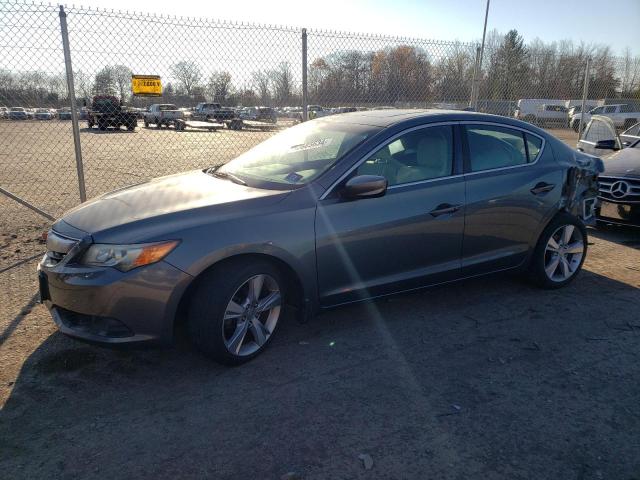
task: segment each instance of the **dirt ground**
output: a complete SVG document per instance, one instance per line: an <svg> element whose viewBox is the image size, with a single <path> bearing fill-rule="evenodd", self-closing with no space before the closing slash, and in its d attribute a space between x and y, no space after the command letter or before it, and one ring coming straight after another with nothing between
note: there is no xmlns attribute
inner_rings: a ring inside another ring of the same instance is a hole
<svg viewBox="0 0 640 480"><path fill-rule="evenodd" d="M9 479L74 478L356 479L361 478L408 479L640 479L640 309L640 230L616 229L590 230L590 246L584 270L572 285L559 291L542 291L511 275L493 276L327 312L304 326L287 317L269 349L247 366L226 369L205 359L193 350L182 334L171 348L113 350L81 343L58 334L45 308L38 304L33 260L3 272L7 294L0 323L0 477ZM43 251L37 240L46 223L8 202L3 204L1 250L22 249L20 260ZM142 132L141 136L167 135L177 139L175 132ZM14 262L3 256L1 270ZM13 233L19 219L26 230Z"/></svg>

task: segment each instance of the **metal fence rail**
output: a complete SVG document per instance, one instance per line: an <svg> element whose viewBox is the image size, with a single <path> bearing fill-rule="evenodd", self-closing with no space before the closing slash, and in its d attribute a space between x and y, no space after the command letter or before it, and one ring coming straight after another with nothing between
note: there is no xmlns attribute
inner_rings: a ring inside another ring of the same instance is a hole
<svg viewBox="0 0 640 480"><path fill-rule="evenodd" d="M488 38L483 53L476 44L302 29L293 27L222 22L208 19L173 17L6 0L0 2L0 107L27 109L8 112L3 109L0 120L0 199L3 251L0 260L0 289L10 292L8 312L18 312L33 295L33 277L24 262L42 248L37 239L52 219L86 198L150 178L226 162L281 129L303 120L364 108L469 108L502 115L515 116L519 99L539 99L521 104L520 118L556 128L576 127L567 116L566 106L580 105L585 91L585 108L606 103L640 104L640 57L614 57L607 47L574 46L569 43L547 45L537 41L526 46L516 32ZM157 122L142 110L154 103L175 104L183 119L208 120L190 109L205 101L233 108L232 115L245 119L242 131L227 125L215 131L177 129ZM90 120L93 95L114 96L136 120L137 127L115 129ZM131 95L131 74L159 74L163 84L162 97L138 97ZM273 111L239 110L239 107L270 107Z"/></svg>

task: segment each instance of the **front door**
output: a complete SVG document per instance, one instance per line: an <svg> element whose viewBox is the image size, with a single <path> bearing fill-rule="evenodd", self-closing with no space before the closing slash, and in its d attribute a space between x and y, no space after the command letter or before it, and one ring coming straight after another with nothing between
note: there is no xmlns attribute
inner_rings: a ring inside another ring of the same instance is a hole
<svg viewBox="0 0 640 480"><path fill-rule="evenodd" d="M454 128L451 124L414 129L395 137L362 162L343 182L356 175L380 175L386 177L389 185L385 196L347 201L339 196L340 183L328 197L319 202L316 215L316 246L319 292L322 305L333 305L458 278L463 235L465 194L463 177L455 172Z"/></svg>

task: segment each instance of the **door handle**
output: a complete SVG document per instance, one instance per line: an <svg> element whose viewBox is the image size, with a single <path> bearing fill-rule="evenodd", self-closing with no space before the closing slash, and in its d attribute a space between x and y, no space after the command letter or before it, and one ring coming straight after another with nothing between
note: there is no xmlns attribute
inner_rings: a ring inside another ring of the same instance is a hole
<svg viewBox="0 0 640 480"><path fill-rule="evenodd" d="M532 194L537 195L541 195L549 192L555 188L555 184L549 184L544 182L540 182L534 187L530 190Z"/></svg>
<svg viewBox="0 0 640 480"><path fill-rule="evenodd" d="M431 216L436 217L442 215L454 213L460 209L462 205L453 205L446 203L438 205L434 210L432 210L429 212Z"/></svg>

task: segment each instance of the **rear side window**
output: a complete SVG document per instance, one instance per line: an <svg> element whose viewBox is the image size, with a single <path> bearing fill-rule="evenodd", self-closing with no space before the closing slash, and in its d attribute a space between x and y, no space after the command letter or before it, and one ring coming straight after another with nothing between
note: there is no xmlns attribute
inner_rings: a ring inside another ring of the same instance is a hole
<svg viewBox="0 0 640 480"><path fill-rule="evenodd" d="M633 105L625 104L627 105L622 105L620 108L620 112L623 113L631 113L635 111L636 110Z"/></svg>
<svg viewBox="0 0 640 480"><path fill-rule="evenodd" d="M527 142L528 154L528 161L531 162L535 161L542 147L542 139L536 136L529 134L524 134Z"/></svg>
<svg viewBox="0 0 640 480"><path fill-rule="evenodd" d="M616 106L609 106L605 108L605 113L615 113L616 109Z"/></svg>
<svg viewBox="0 0 640 480"><path fill-rule="evenodd" d="M472 125L466 125L466 129L469 151L470 171L475 172L513 166L527 164L527 147L525 147L525 135L522 131L498 126Z"/></svg>

